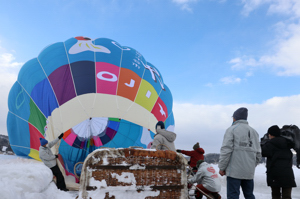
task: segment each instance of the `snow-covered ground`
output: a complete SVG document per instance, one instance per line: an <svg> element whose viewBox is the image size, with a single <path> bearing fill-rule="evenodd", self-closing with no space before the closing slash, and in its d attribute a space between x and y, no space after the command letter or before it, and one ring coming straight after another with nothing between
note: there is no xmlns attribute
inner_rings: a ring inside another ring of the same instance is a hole
<svg viewBox="0 0 300 199"><path fill-rule="evenodd" d="M33 199L31 198L40 199L75 199L78 194L76 191L72 191L66 192L58 190L55 185L52 181L52 175L51 170L46 167L43 163L35 160L29 159L25 159L14 156L8 155L0 155L0 189L1 199ZM271 198L270 194L270 188L266 186L265 171L265 165L262 164L257 167L254 182L255 180L255 193L256 199L262 199ZM221 176L222 184L222 189L220 193L223 199L226 199L226 178ZM292 199L300 199L300 188L293 188L292 195ZM300 186L300 169L294 167L294 171L297 185ZM217 165L213 165L217 171L218 171ZM241 192L241 199L244 199Z"/></svg>

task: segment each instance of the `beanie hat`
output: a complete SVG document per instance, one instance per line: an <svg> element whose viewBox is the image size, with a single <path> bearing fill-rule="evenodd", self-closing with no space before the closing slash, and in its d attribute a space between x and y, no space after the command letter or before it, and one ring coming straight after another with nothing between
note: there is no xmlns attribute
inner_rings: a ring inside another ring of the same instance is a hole
<svg viewBox="0 0 300 199"><path fill-rule="evenodd" d="M247 120L248 113L248 109L243 107L242 107L238 109L233 113L233 118L236 120L242 120L240 119Z"/></svg>
<svg viewBox="0 0 300 199"><path fill-rule="evenodd" d="M268 130L268 134L273 135L271 136L279 137L280 135L280 128L276 125L271 126Z"/></svg>
<svg viewBox="0 0 300 199"><path fill-rule="evenodd" d="M198 149L199 148L200 148L198 141L193 147L194 150Z"/></svg>
<svg viewBox="0 0 300 199"><path fill-rule="evenodd" d="M41 146L43 146L49 142L45 139L43 138L40 138L40 142Z"/></svg>
<svg viewBox="0 0 300 199"><path fill-rule="evenodd" d="M198 160L197 163L196 167L199 168L199 166L205 161L203 160Z"/></svg>
<svg viewBox="0 0 300 199"><path fill-rule="evenodd" d="M161 121L159 121L156 125L155 129L157 129L157 126L160 126L162 128L160 129L165 129L165 126L163 122Z"/></svg>

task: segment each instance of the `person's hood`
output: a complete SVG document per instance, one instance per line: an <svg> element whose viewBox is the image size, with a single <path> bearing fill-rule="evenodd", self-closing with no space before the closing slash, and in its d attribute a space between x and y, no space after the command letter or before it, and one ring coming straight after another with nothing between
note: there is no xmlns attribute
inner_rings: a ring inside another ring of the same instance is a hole
<svg viewBox="0 0 300 199"><path fill-rule="evenodd" d="M248 124L248 122L249 121L245 120L239 119L241 120L236 120L236 121L232 123L232 125L241 124L241 123L246 124Z"/></svg>
<svg viewBox="0 0 300 199"><path fill-rule="evenodd" d="M206 162L204 162L200 164L198 169L199 169L204 166L208 165L208 163Z"/></svg>
<svg viewBox="0 0 300 199"><path fill-rule="evenodd" d="M157 134L159 134L166 138L169 142L174 142L176 138L176 134L174 132L168 131L164 129L157 129Z"/></svg>
<svg viewBox="0 0 300 199"><path fill-rule="evenodd" d="M202 152L203 149L199 148L198 147L195 151L201 154L203 154L203 150Z"/></svg>
<svg viewBox="0 0 300 199"><path fill-rule="evenodd" d="M282 137L275 137L269 140L271 141L268 141L276 147L280 149L285 149L290 148L288 145L288 143L286 139Z"/></svg>
<svg viewBox="0 0 300 199"><path fill-rule="evenodd" d="M47 146L41 145L40 148L47 148L48 146L48 144L45 145Z"/></svg>

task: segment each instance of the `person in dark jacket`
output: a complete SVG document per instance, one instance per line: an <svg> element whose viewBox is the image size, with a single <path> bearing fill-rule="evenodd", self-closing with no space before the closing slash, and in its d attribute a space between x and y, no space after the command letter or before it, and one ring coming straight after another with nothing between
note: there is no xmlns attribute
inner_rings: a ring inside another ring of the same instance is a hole
<svg viewBox="0 0 300 199"><path fill-rule="evenodd" d="M266 174L267 172L267 185L271 187L272 193L272 199L291 199L292 187L296 187L294 175L292 167L293 155L290 149L292 148L291 144L284 138L280 136L280 130L278 126L274 125L269 128L268 131L269 140L261 145L262 151L262 156L267 157L267 161L266 165L267 169Z"/></svg>
<svg viewBox="0 0 300 199"><path fill-rule="evenodd" d="M56 177L57 181L57 188L64 191L68 191L68 189L66 187L65 181L63 176L56 162L56 158L58 158L58 155L54 155L51 150L51 149L63 136L63 132L59 137L48 143L48 142L46 139L42 138L40 138L40 143L41 145L39 149L39 156L40 158L46 166L50 168L54 176Z"/></svg>
<svg viewBox="0 0 300 199"><path fill-rule="evenodd" d="M196 173L198 169L196 165L197 165L198 160L204 160L204 155L203 155L205 152L203 148L200 148L199 142L197 142L193 147L194 150L192 151L188 151L179 149L175 150L179 153L181 153L191 157L190 160L189 164L192 168L194 173Z"/></svg>

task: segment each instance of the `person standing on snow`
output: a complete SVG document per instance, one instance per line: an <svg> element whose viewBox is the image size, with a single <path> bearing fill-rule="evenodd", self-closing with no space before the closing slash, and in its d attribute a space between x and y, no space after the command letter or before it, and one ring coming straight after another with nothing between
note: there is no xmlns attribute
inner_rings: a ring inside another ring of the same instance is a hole
<svg viewBox="0 0 300 199"><path fill-rule="evenodd" d="M193 151L189 151L177 149L176 151L179 153L181 153L191 157L190 159L190 163L189 164L192 168L195 173L197 172L197 167L196 167L198 159L199 160L204 160L204 155L203 155L205 152L203 148L200 148L199 143L198 141L193 147L194 150Z"/></svg>
<svg viewBox="0 0 300 199"><path fill-rule="evenodd" d="M46 139L40 138L40 142L41 146L39 148L39 156L40 158L46 166L50 168L54 176L56 177L57 181L57 188L64 191L68 191L68 189L66 187L65 181L63 176L56 162L56 158L58 158L58 155L54 155L51 150L50 148L51 148L62 138L64 134L62 133L59 137L52 141L48 143L48 142Z"/></svg>
<svg viewBox="0 0 300 199"><path fill-rule="evenodd" d="M198 170L197 172L192 178L188 179L188 187L192 187L192 184L197 183L196 187L204 192L204 193L214 195L212 196L216 199L221 199L221 197L218 193L221 189L221 184L220 179L217 173L213 167L209 164L208 163L203 161L204 160L199 160L196 165ZM203 194L199 191L196 188L195 195L196 193L196 198L198 199L202 198Z"/></svg>
<svg viewBox="0 0 300 199"><path fill-rule="evenodd" d="M280 137L280 130L278 126L274 125L269 128L268 131L269 140L262 144L261 143L262 153L262 157L267 157L266 168L267 166L267 185L271 187L272 193L272 199L281 199L279 198L287 199L291 199L292 187L296 187L295 179L292 167L293 165L293 155L290 149L292 148L292 144L288 142L284 137Z"/></svg>
<svg viewBox="0 0 300 199"><path fill-rule="evenodd" d="M176 134L173 132L165 130L165 126L163 122L161 121L159 121L156 125L156 131L157 133L154 137L151 149L163 150L167 150L176 151L175 145L174 142L176 138Z"/></svg>
<svg viewBox="0 0 300 199"><path fill-rule="evenodd" d="M240 194L240 188L241 186L245 199L256 199L253 193L254 187L254 182L253 180L254 176L255 168L260 161L261 157L261 150L259 140L259 136L255 129L254 129L248 125L247 117L248 117L248 109L243 107L236 110L233 115L233 121L232 126L227 129L224 136L222 146L220 152L219 162L218 166L220 170L219 171L220 176L227 175L227 199L238 199Z"/></svg>

